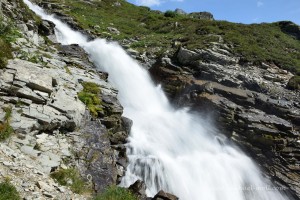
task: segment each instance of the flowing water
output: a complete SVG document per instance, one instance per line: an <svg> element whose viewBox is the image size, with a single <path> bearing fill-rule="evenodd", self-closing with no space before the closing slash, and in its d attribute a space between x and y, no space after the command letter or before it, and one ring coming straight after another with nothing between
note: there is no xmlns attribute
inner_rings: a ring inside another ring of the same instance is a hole
<svg viewBox="0 0 300 200"><path fill-rule="evenodd" d="M148 73L119 46L115 43L110 43L102 39L90 41L80 33L72 30L66 25L53 16L45 14L42 9L32 4L27 0L23 0L31 9L43 18L55 23L57 39L63 44L78 44L83 47L98 68L109 73L109 81L118 88L119 92L118 98L124 107L124 115L133 120L133 124L127 149L129 164L126 174L122 181L121 185L128 186L138 179L143 180L147 186L147 195L152 196L161 189L175 194L183 200L282 200L287 198L273 187L271 183L265 180L253 162L239 150L231 145L222 143L217 139L212 126L200 117L189 113L187 109L173 109L160 87L154 85Z"/></svg>

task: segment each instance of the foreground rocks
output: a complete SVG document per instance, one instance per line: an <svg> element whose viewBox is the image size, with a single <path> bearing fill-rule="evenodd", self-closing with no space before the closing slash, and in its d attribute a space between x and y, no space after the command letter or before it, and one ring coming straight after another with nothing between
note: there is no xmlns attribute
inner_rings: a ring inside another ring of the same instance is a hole
<svg viewBox="0 0 300 200"><path fill-rule="evenodd" d="M179 198L172 194L165 192L162 190L159 191L153 198L149 197L146 197L146 186L144 182L139 180L136 181L136 182L131 185L128 189L134 194L139 198L137 199L146 200L179 200Z"/></svg>
<svg viewBox="0 0 300 200"><path fill-rule="evenodd" d="M89 60L83 49L76 45L63 45L50 42L55 41L54 26L51 22L43 21L39 24L30 19L24 23L22 16L13 15L13 19L22 34L12 45L15 50L13 57L5 68L0 70L0 123L6 122L6 110L12 110L8 122L13 130L12 136L0 144L0 182L8 177L24 199L89 199L93 193L100 193L110 185L119 183L126 167L126 152L124 146L132 124L131 120L121 116L124 110L117 99L117 90L107 82L107 74L97 70ZM68 188L57 183L49 176L52 172L62 169L70 169L70 168L78 170L82 178L90 189L83 195L76 194ZM98 85L101 91L98 97L101 101L102 112L96 117L91 116L84 103L79 100L78 93L83 89L82 82L92 82ZM21 5L17 2L2 1L5 16L10 17L10 13L18 13Z"/></svg>
<svg viewBox="0 0 300 200"><path fill-rule="evenodd" d="M173 58L164 57L150 69L152 76L157 83L161 83L168 96L176 106L187 106L212 118L217 126L230 139L236 142L241 148L255 159L267 176L280 186L288 189L288 194L299 200L300 192L300 170L299 166L300 139L299 135L300 117L300 112L299 91L293 91L286 89L286 85L293 74L281 69L272 63L262 63L259 65L251 63L245 63L238 57L232 55L229 47L221 42L214 44L212 48L204 50L201 49L192 51L184 48L180 48Z"/></svg>

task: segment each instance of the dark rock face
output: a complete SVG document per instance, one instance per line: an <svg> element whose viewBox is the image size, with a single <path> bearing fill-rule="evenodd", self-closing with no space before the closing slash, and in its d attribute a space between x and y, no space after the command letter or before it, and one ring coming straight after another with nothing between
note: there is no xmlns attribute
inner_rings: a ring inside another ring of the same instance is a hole
<svg viewBox="0 0 300 200"><path fill-rule="evenodd" d="M41 34L45 36L53 35L55 34L54 31L55 24L50 21L44 20L43 20L41 24L40 23L38 27L40 34Z"/></svg>
<svg viewBox="0 0 300 200"><path fill-rule="evenodd" d="M156 82L161 83L163 88L175 106L188 106L203 113L208 113L214 117L215 123L226 136L237 143L241 148L256 160L266 175L278 185L287 189L289 195L296 199L300 196L300 182L299 154L300 150L299 131L300 106L299 97L299 92L287 90L286 85L288 81L293 75L286 71L279 68L273 64L263 63L259 66L252 64L241 64L238 57L233 56L230 52L230 48L223 44L217 43L212 49L191 51L186 49L181 48L176 54L174 59L164 58L153 66L150 70L151 75Z"/></svg>
<svg viewBox="0 0 300 200"><path fill-rule="evenodd" d="M146 197L146 186L144 182L139 180L136 181L136 182L131 185L130 185L128 189L140 199L146 199L147 195Z"/></svg>
<svg viewBox="0 0 300 200"><path fill-rule="evenodd" d="M179 198L174 195L173 195L169 193L167 193L161 190L162 191L160 191L154 196L153 200L178 200Z"/></svg>

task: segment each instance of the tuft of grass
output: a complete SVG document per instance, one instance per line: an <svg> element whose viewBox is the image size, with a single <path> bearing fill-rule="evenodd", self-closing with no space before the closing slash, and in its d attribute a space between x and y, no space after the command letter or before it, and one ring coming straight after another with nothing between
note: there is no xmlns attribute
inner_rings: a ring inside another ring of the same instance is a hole
<svg viewBox="0 0 300 200"><path fill-rule="evenodd" d="M76 193L81 194L86 192L89 191L84 180L83 180L78 171L74 168L70 168L68 169L60 169L56 171L51 173L50 176L57 181L60 185L69 186L72 191Z"/></svg>
<svg viewBox="0 0 300 200"><path fill-rule="evenodd" d="M72 73L68 67L66 66L64 67L66 72L67 73L71 75L72 75Z"/></svg>
<svg viewBox="0 0 300 200"><path fill-rule="evenodd" d="M14 131L12 127L11 128L10 123L9 121L11 117L12 109L11 107L7 107L2 109L6 112L5 113L4 122L1 122L0 125L0 141L3 141L7 139L11 136Z"/></svg>
<svg viewBox="0 0 300 200"><path fill-rule="evenodd" d="M14 186L7 180L1 183L0 184L0 200L20 200L21 198L18 192Z"/></svg>
<svg viewBox="0 0 300 200"><path fill-rule="evenodd" d="M138 198L127 189L126 188L122 188L117 186L111 186L107 188L106 191L99 195L94 198L94 200L138 200Z"/></svg>
<svg viewBox="0 0 300 200"><path fill-rule="evenodd" d="M101 99L99 98L100 92L101 91L99 85L95 84L97 83L89 82L84 82L82 83L83 89L82 91L78 93L78 98L87 106L91 113L94 117L97 117L99 112L103 111L101 104Z"/></svg>

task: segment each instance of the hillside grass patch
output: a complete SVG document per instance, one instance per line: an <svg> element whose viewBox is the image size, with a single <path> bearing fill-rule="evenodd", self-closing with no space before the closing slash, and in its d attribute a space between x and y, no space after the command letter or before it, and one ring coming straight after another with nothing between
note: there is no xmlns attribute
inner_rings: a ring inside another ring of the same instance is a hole
<svg viewBox="0 0 300 200"><path fill-rule="evenodd" d="M116 186L115 187L114 185L109 187L101 194L100 194L93 199L94 200L138 200L138 198L128 190L128 189Z"/></svg>
<svg viewBox="0 0 300 200"><path fill-rule="evenodd" d="M100 87L98 84L91 82L82 82L83 90L78 93L78 98L86 105L90 112L91 112L92 116L97 117L99 113L99 112L103 111L102 105L101 104L100 93L101 92Z"/></svg>
<svg viewBox="0 0 300 200"><path fill-rule="evenodd" d="M177 47L172 46L175 41L180 41L182 46L192 50L200 48L205 49L213 46L212 42L218 42L218 36L222 37L225 43L230 45L232 52L237 56L241 57L244 61L256 63L267 62L274 63L283 68L295 73L300 72L300 41L282 31L282 27L279 22L272 23L252 24L248 25L223 21L216 21L201 19L190 18L189 16L179 15L172 11L168 11L164 13L153 11L146 7L133 5L124 0L119 0L122 6L115 6L110 0L106 0L90 2L71 0L64 0L65 7L62 12L74 18L77 23L82 27L101 37L107 37L107 27L115 27L120 31L120 35L109 34L110 39L121 41L132 38L138 41L134 43L130 46L140 51L157 51L156 55L161 55L158 52L170 50L175 52ZM57 0L52 0L52 2L61 3Z"/></svg>

